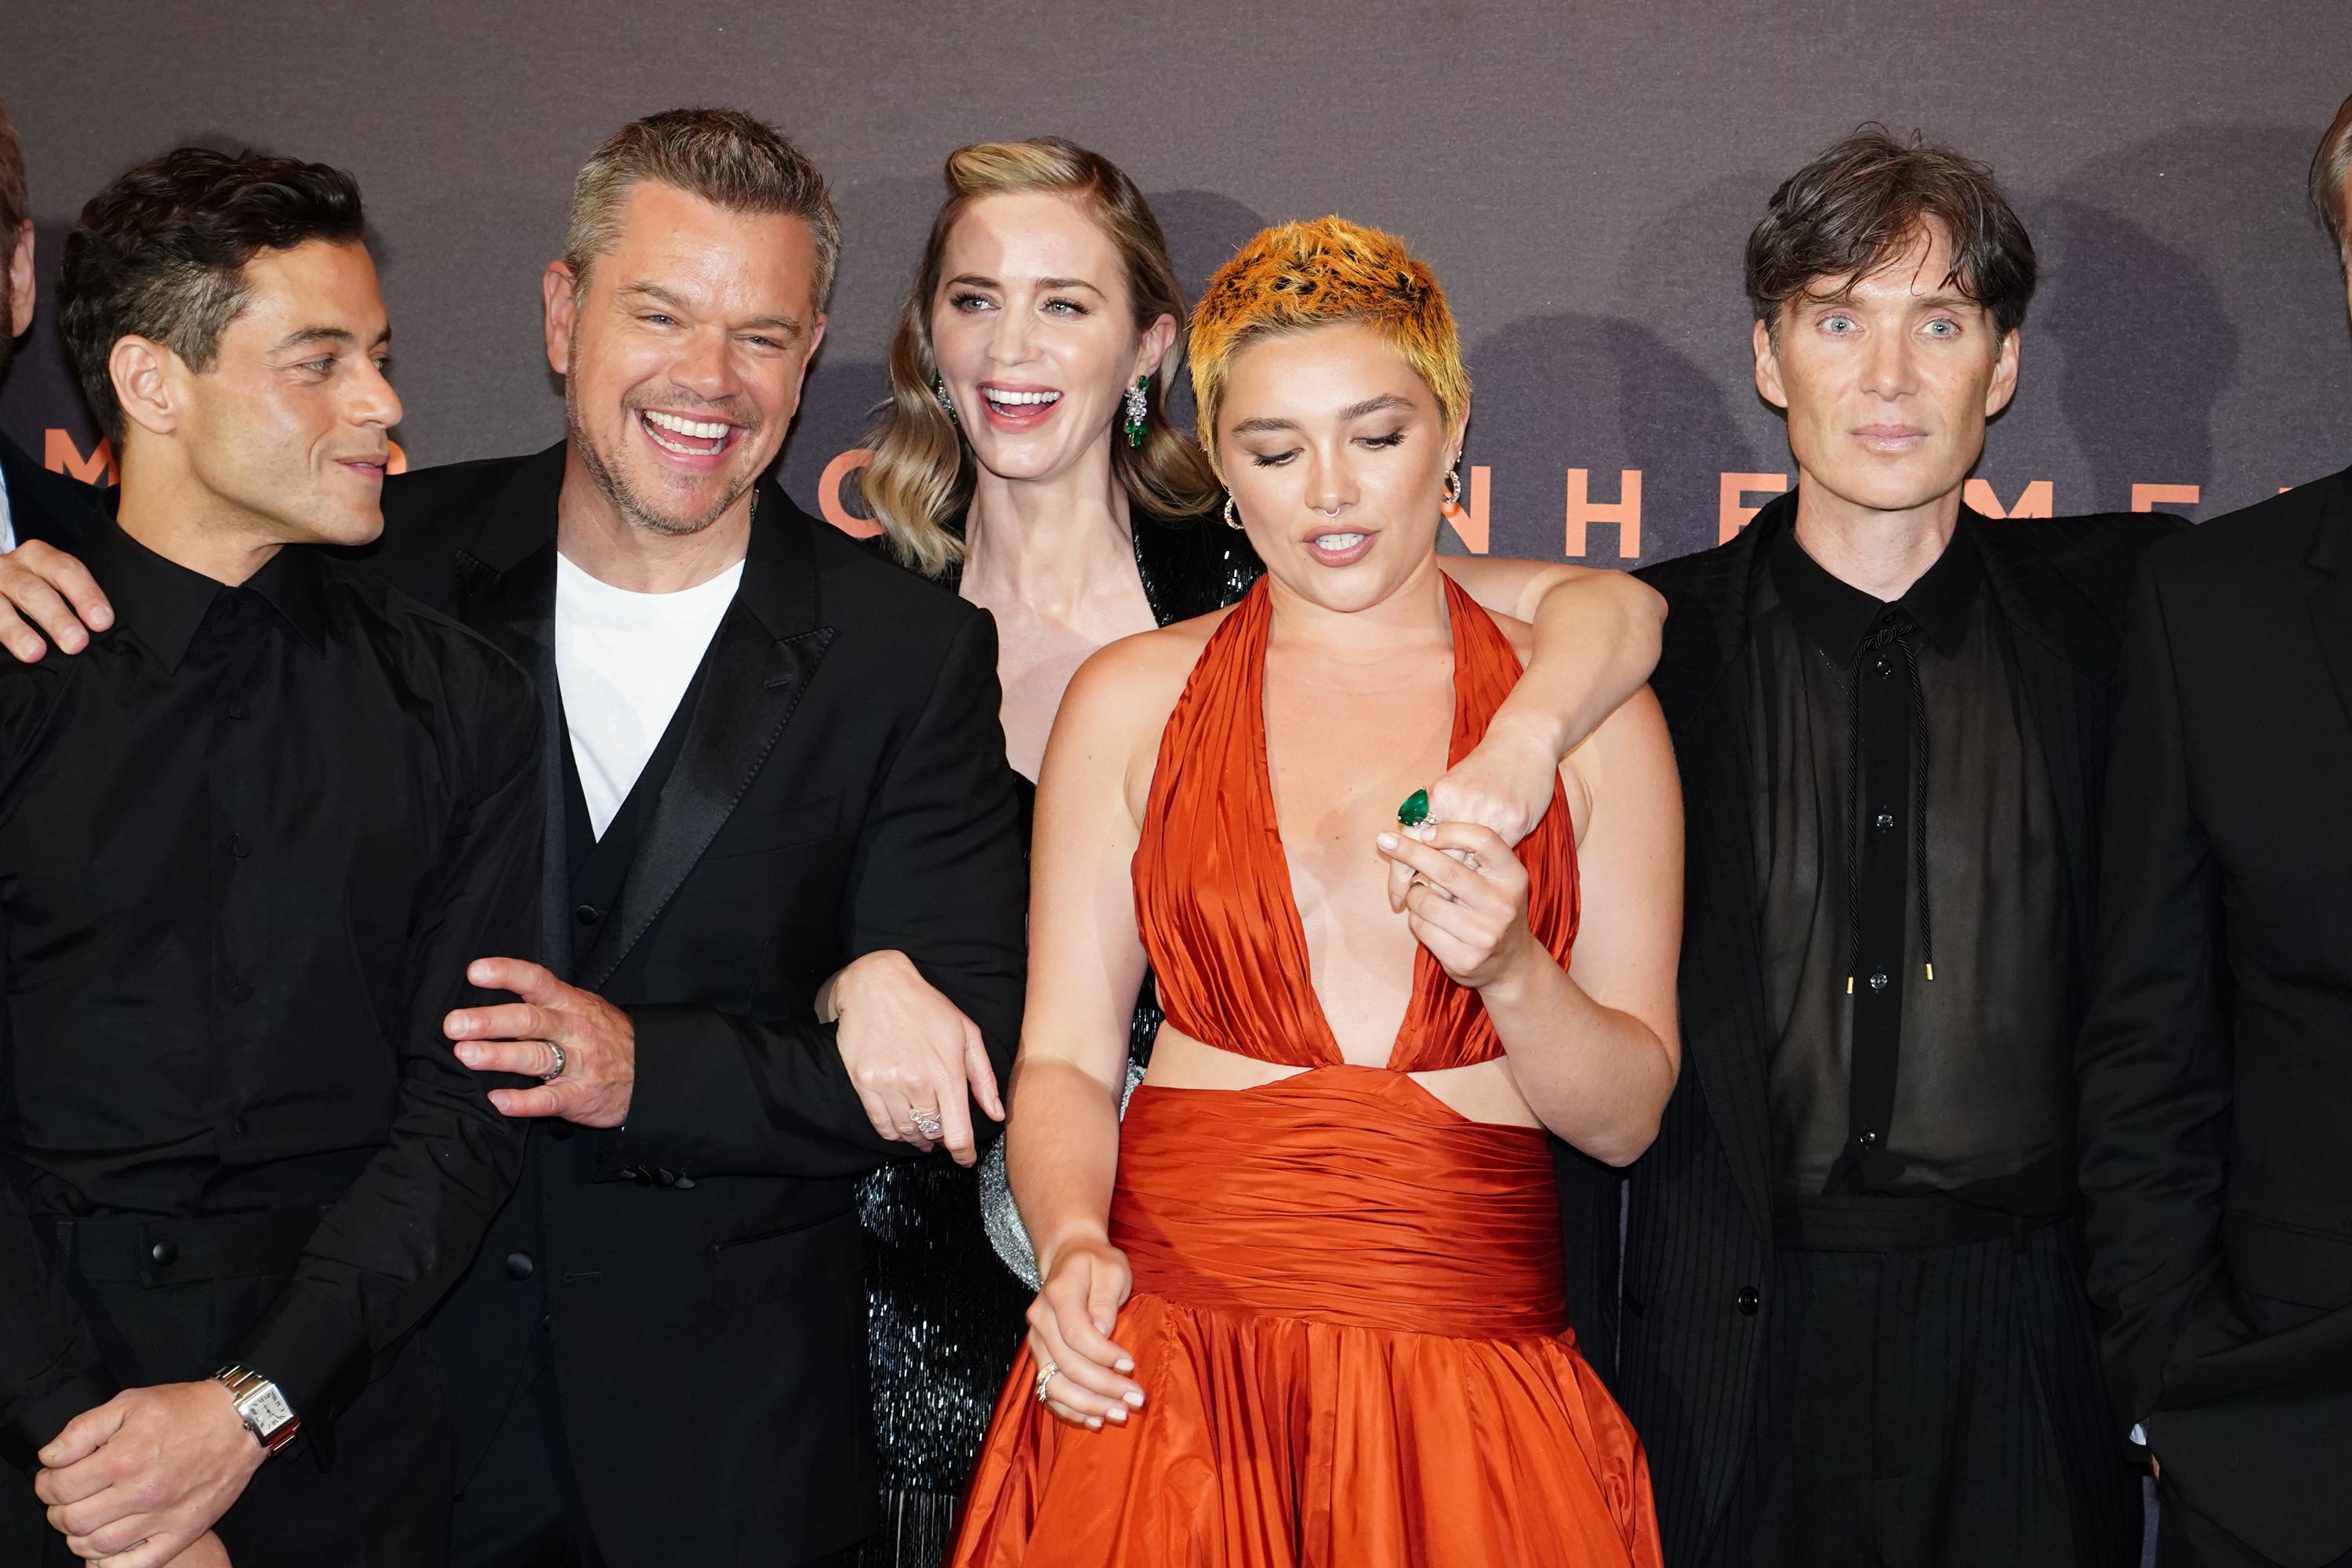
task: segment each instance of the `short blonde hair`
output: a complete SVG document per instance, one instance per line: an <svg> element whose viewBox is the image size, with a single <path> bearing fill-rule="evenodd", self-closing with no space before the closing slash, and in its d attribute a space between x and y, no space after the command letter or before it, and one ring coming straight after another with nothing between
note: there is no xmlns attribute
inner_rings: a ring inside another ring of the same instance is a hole
<svg viewBox="0 0 2352 1568"><path fill-rule="evenodd" d="M859 477L860 491L886 534L887 546L901 563L935 578L962 556L962 542L949 528L967 510L978 475L968 446L932 391L939 369L929 325L945 247L958 220L974 201L991 195L1044 193L1064 195L1079 204L1119 253L1133 324L1139 332L1164 315L1182 322L1185 308L1163 230L1138 185L1108 159L1058 136L1015 142L974 143L958 149L945 162L946 198L937 215L911 289L902 305L888 357L889 395L870 443L875 454ZM1168 395L1181 358L1173 347L1160 364L1139 444L1111 440L1112 470L1132 504L1152 516L1173 520L1205 512L1216 504L1220 489L1201 451L1168 418Z"/></svg>
<svg viewBox="0 0 2352 1568"><path fill-rule="evenodd" d="M1336 216L1269 227L1249 241L1214 274L1192 316L1188 342L1201 447L1215 458L1215 426L1234 355L1253 342L1278 333L1351 321L1370 326L1425 383L1435 398L1449 431L1459 430L1472 391L1454 319L1435 275L1395 237Z"/></svg>

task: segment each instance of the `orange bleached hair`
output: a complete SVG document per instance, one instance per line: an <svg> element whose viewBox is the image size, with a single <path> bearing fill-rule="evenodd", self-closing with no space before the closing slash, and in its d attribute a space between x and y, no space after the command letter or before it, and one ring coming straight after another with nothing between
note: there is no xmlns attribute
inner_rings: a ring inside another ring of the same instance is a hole
<svg viewBox="0 0 2352 1568"><path fill-rule="evenodd" d="M1277 333L1351 321L1372 327L1430 387L1450 433L1457 433L1472 392L1454 320L1434 273L1393 236L1336 216L1269 227L1251 239L1213 276L1192 315L1188 338L1190 370L1195 394L1198 443L1214 460L1216 424L1233 356L1253 341Z"/></svg>

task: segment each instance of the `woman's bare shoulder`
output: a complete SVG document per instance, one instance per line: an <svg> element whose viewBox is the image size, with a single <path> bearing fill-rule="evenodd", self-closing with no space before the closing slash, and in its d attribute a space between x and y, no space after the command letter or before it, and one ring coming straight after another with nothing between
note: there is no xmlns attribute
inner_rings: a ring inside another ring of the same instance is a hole
<svg viewBox="0 0 2352 1568"><path fill-rule="evenodd" d="M1118 639L1097 649L1079 667L1063 703L1066 712L1072 702L1150 708L1159 700L1161 719L1173 705L1211 637L1231 609L1223 610Z"/></svg>
<svg viewBox="0 0 2352 1568"><path fill-rule="evenodd" d="M1083 737L1089 750L1103 745L1132 752L1154 747L1210 637L1229 610L1224 610L1119 639L1099 648L1080 666L1066 690L1055 727L1057 739L1066 732L1074 740Z"/></svg>

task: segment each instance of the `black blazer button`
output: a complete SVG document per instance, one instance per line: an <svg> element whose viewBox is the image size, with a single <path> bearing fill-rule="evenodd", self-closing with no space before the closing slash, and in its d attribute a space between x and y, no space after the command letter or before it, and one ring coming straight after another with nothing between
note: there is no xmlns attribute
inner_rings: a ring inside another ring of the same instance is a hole
<svg viewBox="0 0 2352 1568"><path fill-rule="evenodd" d="M510 1278L518 1281L527 1279L535 1272L534 1259L526 1252L517 1251L509 1254L505 1260L505 1268Z"/></svg>
<svg viewBox="0 0 2352 1568"><path fill-rule="evenodd" d="M1736 1304L1739 1312L1744 1315L1754 1316L1760 1309L1761 1292L1753 1285L1740 1287L1736 1297Z"/></svg>
<svg viewBox="0 0 2352 1568"><path fill-rule="evenodd" d="M150 1249L150 1256L152 1262L158 1266L168 1267L175 1263L179 1255L179 1250L173 1241L167 1238L156 1241Z"/></svg>
<svg viewBox="0 0 2352 1568"><path fill-rule="evenodd" d="M602 911L593 905L584 903L576 907L573 912L575 920L582 926L594 925L602 917Z"/></svg>

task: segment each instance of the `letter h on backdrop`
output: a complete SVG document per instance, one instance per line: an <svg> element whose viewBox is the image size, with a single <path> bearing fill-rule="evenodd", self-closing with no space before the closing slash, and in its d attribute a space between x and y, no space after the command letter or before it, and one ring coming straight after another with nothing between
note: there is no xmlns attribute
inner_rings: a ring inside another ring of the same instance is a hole
<svg viewBox="0 0 2352 1568"><path fill-rule="evenodd" d="M1575 467L1567 471L1565 518L1565 554L1571 560L1587 554L1587 526L1591 523L1614 523L1618 531L1618 555L1622 559L1636 560L1641 554L1642 469L1621 469L1617 501L1594 503L1590 495L1590 471Z"/></svg>

